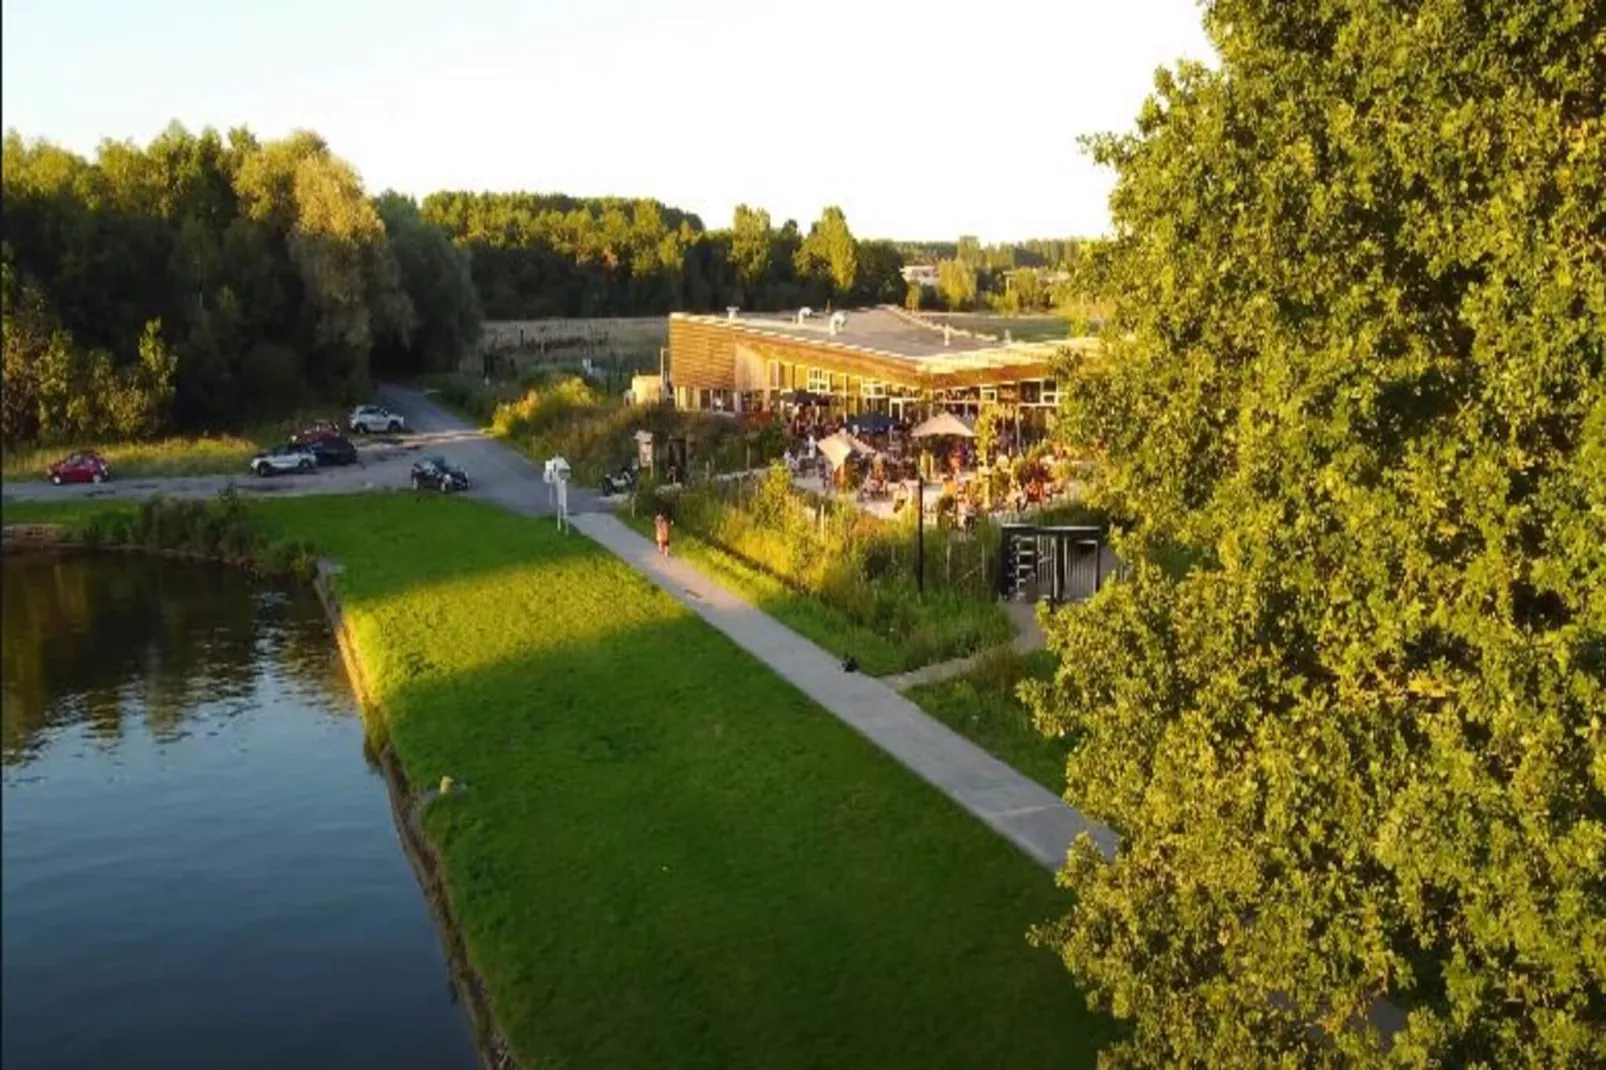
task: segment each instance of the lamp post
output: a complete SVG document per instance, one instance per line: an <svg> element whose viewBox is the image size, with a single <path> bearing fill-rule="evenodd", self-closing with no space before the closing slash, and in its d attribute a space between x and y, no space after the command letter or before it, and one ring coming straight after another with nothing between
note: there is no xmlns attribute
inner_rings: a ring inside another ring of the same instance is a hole
<svg viewBox="0 0 1606 1070"><path fill-rule="evenodd" d="M923 594L924 560L924 519L923 498L924 476L917 471L917 492L916 497L917 519L917 544L915 557L916 567L917 594Z"/></svg>

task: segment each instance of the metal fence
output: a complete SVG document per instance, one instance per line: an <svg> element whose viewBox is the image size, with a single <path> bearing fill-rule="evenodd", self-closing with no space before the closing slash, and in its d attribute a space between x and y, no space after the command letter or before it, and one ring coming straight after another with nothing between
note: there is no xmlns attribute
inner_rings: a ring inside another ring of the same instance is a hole
<svg viewBox="0 0 1606 1070"><path fill-rule="evenodd" d="M1000 597L1006 600L1028 602L1048 601L1058 603L1091 598L1119 570L1119 562L1106 544L1102 530L1093 527L1004 524L1001 528L997 590Z"/></svg>

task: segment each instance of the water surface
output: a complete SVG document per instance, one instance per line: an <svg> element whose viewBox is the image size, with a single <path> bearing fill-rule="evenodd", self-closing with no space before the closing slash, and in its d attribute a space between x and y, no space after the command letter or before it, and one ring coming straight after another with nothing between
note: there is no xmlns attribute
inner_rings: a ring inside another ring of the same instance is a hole
<svg viewBox="0 0 1606 1070"><path fill-rule="evenodd" d="M383 781L363 756L362 726L321 609L309 591L265 585L221 566L117 556L22 555L3 561L3 701L0 881L0 1060L8 1070L38 1067L470 1067L476 1064L465 1014L456 1006L431 915L397 837Z"/></svg>

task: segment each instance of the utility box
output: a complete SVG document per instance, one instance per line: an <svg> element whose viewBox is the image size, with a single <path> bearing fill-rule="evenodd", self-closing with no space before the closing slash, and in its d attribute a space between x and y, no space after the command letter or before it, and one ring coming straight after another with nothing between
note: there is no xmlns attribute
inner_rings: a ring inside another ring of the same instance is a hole
<svg viewBox="0 0 1606 1070"><path fill-rule="evenodd" d="M654 434L649 431L642 430L635 432L634 436L638 449L638 464L641 471L653 471L654 447Z"/></svg>

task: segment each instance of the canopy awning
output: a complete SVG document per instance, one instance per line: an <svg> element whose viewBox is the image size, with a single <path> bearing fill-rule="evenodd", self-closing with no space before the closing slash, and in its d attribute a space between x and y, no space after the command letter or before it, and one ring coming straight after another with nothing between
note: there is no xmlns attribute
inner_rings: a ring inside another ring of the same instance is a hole
<svg viewBox="0 0 1606 1070"><path fill-rule="evenodd" d="M933 416L916 427L910 434L915 438L942 437L953 437L974 438L974 432L968 424L952 413L944 412Z"/></svg>

